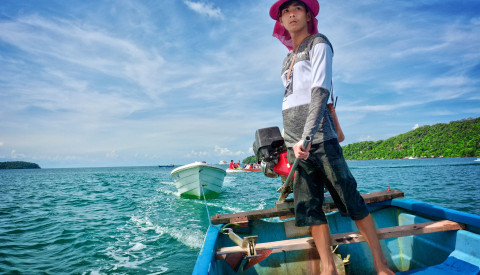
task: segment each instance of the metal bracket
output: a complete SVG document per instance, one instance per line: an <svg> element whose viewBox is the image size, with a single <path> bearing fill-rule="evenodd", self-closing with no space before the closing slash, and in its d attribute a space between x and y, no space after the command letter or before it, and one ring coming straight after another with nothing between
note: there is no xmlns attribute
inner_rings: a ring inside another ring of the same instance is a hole
<svg viewBox="0 0 480 275"><path fill-rule="evenodd" d="M243 259L247 260L242 270L245 270L264 260L266 258L272 253L273 249L261 250L257 253L255 246L257 242L258 236L250 236L243 238L239 236L230 228L224 228L223 230L228 232L229 238L235 242L239 246L243 249L246 255L239 254L239 253L228 255L226 258L227 264L229 264L236 273ZM230 259L228 256L233 256Z"/></svg>
<svg viewBox="0 0 480 275"><path fill-rule="evenodd" d="M242 238L235 233L231 228L225 228L224 230L228 231L228 235L230 239L236 243L239 246L244 249L247 255L246 256L247 259L255 257L258 257L255 247L258 237L259 236L250 236L243 238Z"/></svg>

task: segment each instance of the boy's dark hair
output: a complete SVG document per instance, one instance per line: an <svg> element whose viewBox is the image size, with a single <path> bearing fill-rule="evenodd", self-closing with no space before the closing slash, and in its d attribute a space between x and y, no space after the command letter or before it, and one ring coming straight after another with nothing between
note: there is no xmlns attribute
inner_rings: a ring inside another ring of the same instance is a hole
<svg viewBox="0 0 480 275"><path fill-rule="evenodd" d="M283 3L279 8L278 13L279 11L278 18L280 18L282 14L282 10L288 7L292 4L297 4L303 6L306 12L308 12L310 11L308 7L303 1L297 0L291 0Z"/></svg>

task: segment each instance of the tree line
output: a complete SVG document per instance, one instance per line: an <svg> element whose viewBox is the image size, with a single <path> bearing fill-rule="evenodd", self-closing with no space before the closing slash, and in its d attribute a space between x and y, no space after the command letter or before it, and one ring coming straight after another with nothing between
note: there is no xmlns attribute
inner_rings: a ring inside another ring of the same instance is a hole
<svg viewBox="0 0 480 275"><path fill-rule="evenodd" d="M441 123L430 126L428 125L420 127L406 133L395 136L385 140L359 142L350 144L343 147L343 153L346 160L392 159L399 159L411 157L424 158L430 158L473 157L480 156L480 118L470 118L458 121L452 121L449 123Z"/></svg>
<svg viewBox="0 0 480 275"><path fill-rule="evenodd" d="M40 169L40 167L38 164L29 162L19 161L9 161L5 162L0 162L0 169Z"/></svg>
<svg viewBox="0 0 480 275"><path fill-rule="evenodd" d="M401 159L410 157L423 158L432 158L473 157L480 157L480 117L460 120L419 127L413 130L390 138L385 140L371 141L366 141L349 144L342 147L344 156L346 160L396 159ZM243 160L243 163L256 163L258 158L254 155Z"/></svg>

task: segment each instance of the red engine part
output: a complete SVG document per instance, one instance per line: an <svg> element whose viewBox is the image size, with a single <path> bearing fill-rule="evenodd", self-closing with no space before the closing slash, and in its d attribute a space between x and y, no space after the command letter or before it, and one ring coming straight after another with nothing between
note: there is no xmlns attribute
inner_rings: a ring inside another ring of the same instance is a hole
<svg viewBox="0 0 480 275"><path fill-rule="evenodd" d="M279 156L279 159L277 164L273 167L274 172L281 176L285 177L289 177L288 176L291 170L291 166L288 162L287 157L287 151L283 151ZM293 181L293 176L292 179Z"/></svg>

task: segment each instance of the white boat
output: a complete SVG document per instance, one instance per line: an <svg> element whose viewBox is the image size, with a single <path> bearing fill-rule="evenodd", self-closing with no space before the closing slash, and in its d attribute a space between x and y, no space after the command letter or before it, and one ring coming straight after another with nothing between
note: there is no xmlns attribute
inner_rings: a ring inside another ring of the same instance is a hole
<svg viewBox="0 0 480 275"><path fill-rule="evenodd" d="M475 160L473 161L480 162L480 158L478 158Z"/></svg>
<svg viewBox="0 0 480 275"><path fill-rule="evenodd" d="M227 171L225 172L229 173L233 173L248 172L261 172L261 168L252 168L248 169L246 168L232 169L229 168L225 170Z"/></svg>
<svg viewBox="0 0 480 275"><path fill-rule="evenodd" d="M408 157L408 159L417 159L415 156L414 147L412 144L412 150L413 152L412 156Z"/></svg>
<svg viewBox="0 0 480 275"><path fill-rule="evenodd" d="M171 175L175 182L180 196L200 198L207 197L214 197L220 194L226 172L224 169L215 166L200 162L188 164L177 168L172 171Z"/></svg>
<svg viewBox="0 0 480 275"><path fill-rule="evenodd" d="M218 163L221 165L228 164L228 162L224 160L222 160Z"/></svg>

